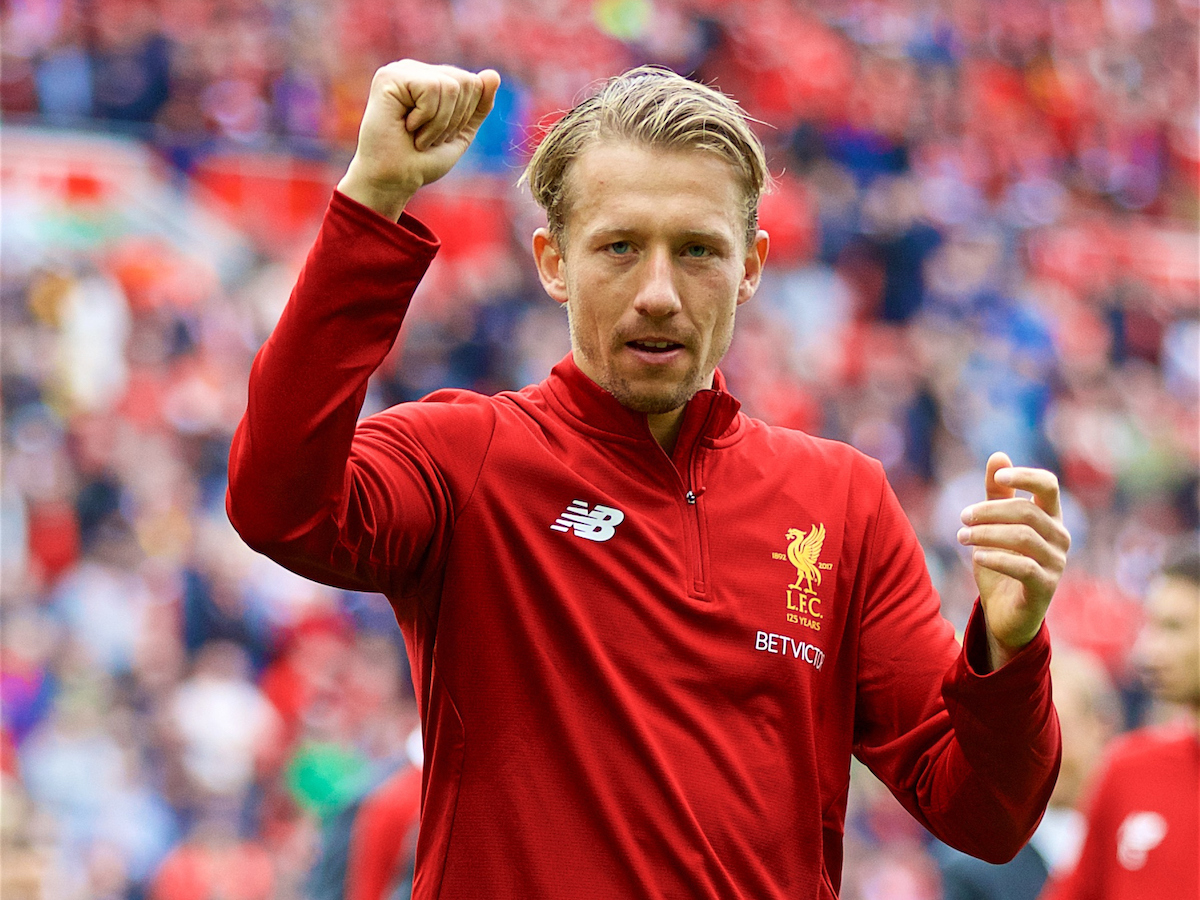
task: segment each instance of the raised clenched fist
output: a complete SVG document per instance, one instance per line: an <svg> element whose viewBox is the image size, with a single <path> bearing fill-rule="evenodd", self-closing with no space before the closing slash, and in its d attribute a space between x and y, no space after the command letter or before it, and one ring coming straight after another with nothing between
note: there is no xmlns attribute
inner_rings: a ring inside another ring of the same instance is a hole
<svg viewBox="0 0 1200 900"><path fill-rule="evenodd" d="M375 73L360 129L356 152L337 189L394 221L419 187L432 182L446 174L462 156L492 108L501 77L491 68L475 74L452 66L428 64L408 59L387 64Z"/></svg>

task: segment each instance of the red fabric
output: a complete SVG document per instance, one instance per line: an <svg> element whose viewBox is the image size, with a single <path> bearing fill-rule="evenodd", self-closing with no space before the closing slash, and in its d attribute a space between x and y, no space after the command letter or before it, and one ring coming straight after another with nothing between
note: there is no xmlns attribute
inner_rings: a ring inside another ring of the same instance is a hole
<svg viewBox="0 0 1200 900"><path fill-rule="evenodd" d="M233 441L228 503L231 519L250 545L308 577L388 595L408 645L425 740L424 794L414 890L416 898L539 897L833 898L838 884L851 752L868 764L912 814L949 843L991 860L1009 859L1032 833L1055 780L1059 751L1057 722L1050 703L1046 633L1000 672L981 676L987 646L980 614L968 626L966 654L960 652L925 570L923 553L878 464L848 446L750 420L718 382L690 402L671 458L655 443L644 416L624 408L565 358L543 384L493 397L450 390L356 423L369 375L392 347L409 298L437 246L430 232L408 216L397 226L337 194L286 311L252 368L248 411ZM786 551L819 530L818 567L803 572ZM581 506L615 525L575 529L565 515Z"/></svg>
<svg viewBox="0 0 1200 900"><path fill-rule="evenodd" d="M1046 618L1057 638L1069 645L1093 653L1102 660L1114 678L1120 678L1128 671L1129 657L1144 619L1143 607L1137 599L1125 593L1112 581L1084 574L1070 573L1060 584Z"/></svg>
<svg viewBox="0 0 1200 900"><path fill-rule="evenodd" d="M59 499L30 503L28 514L27 537L29 553L48 581L53 581L77 561L80 550L80 538L77 517L70 504Z"/></svg>
<svg viewBox="0 0 1200 900"><path fill-rule="evenodd" d="M270 900L274 890L274 873L270 855L263 847L252 843L210 846L198 843L180 845L166 857L153 881L150 892L151 900L211 900L217 896L225 900Z"/></svg>
<svg viewBox="0 0 1200 900"><path fill-rule="evenodd" d="M817 227L815 203L809 190L801 179L786 172L777 179L775 190L763 196L759 210L759 226L771 235L770 251L772 263L784 268L791 268L812 258L816 249Z"/></svg>
<svg viewBox="0 0 1200 900"><path fill-rule="evenodd" d="M1200 740L1193 722L1175 726L1137 731L1118 740L1109 751L1088 797L1086 838L1075 871L1057 883L1051 884L1042 895L1044 900L1200 900Z"/></svg>
<svg viewBox="0 0 1200 900"><path fill-rule="evenodd" d="M355 819L347 867L345 900L386 900L395 888L405 862L413 852L413 839L419 819L421 784L421 770L407 765L385 781L364 800Z"/></svg>
<svg viewBox="0 0 1200 900"><path fill-rule="evenodd" d="M15 742L8 728L0 726L0 775L7 777L19 778L19 760Z"/></svg>
<svg viewBox="0 0 1200 900"><path fill-rule="evenodd" d="M287 747L297 740L304 727L304 720L314 706L328 700L331 693L344 694L344 686L340 682L352 636L351 627L335 615L307 615L287 631L284 637L284 653L264 670L260 682L261 689L280 714L284 724L282 742Z"/></svg>

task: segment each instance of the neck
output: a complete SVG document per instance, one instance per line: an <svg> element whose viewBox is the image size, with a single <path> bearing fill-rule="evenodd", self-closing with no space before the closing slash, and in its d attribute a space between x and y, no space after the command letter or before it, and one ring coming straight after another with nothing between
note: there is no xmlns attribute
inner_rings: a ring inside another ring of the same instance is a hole
<svg viewBox="0 0 1200 900"><path fill-rule="evenodd" d="M661 414L647 414L647 420L650 432L669 457L673 452L680 430L686 405Z"/></svg>

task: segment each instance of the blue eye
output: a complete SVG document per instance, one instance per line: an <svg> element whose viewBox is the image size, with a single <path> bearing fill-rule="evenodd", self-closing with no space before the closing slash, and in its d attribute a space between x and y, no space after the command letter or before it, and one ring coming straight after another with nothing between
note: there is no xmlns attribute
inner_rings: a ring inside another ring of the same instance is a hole
<svg viewBox="0 0 1200 900"><path fill-rule="evenodd" d="M620 255L624 255L632 250L632 245L627 241L615 241L609 245L609 250L615 254Z"/></svg>
<svg viewBox="0 0 1200 900"><path fill-rule="evenodd" d="M702 258L711 255L711 250L706 246L697 244L687 245L684 251L685 255L691 258Z"/></svg>

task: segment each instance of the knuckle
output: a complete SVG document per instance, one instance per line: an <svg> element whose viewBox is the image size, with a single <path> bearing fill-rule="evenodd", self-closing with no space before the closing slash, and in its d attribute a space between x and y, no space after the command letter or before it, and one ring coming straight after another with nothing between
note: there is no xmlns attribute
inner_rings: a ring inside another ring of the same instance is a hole
<svg viewBox="0 0 1200 900"><path fill-rule="evenodd" d="M409 58L392 61L382 66L376 71L376 75L382 74L399 76L420 67L421 64Z"/></svg>
<svg viewBox="0 0 1200 900"><path fill-rule="evenodd" d="M1038 509L1032 500L1021 498L1016 501L1013 509L1015 521L1020 524L1032 527L1037 520Z"/></svg>

